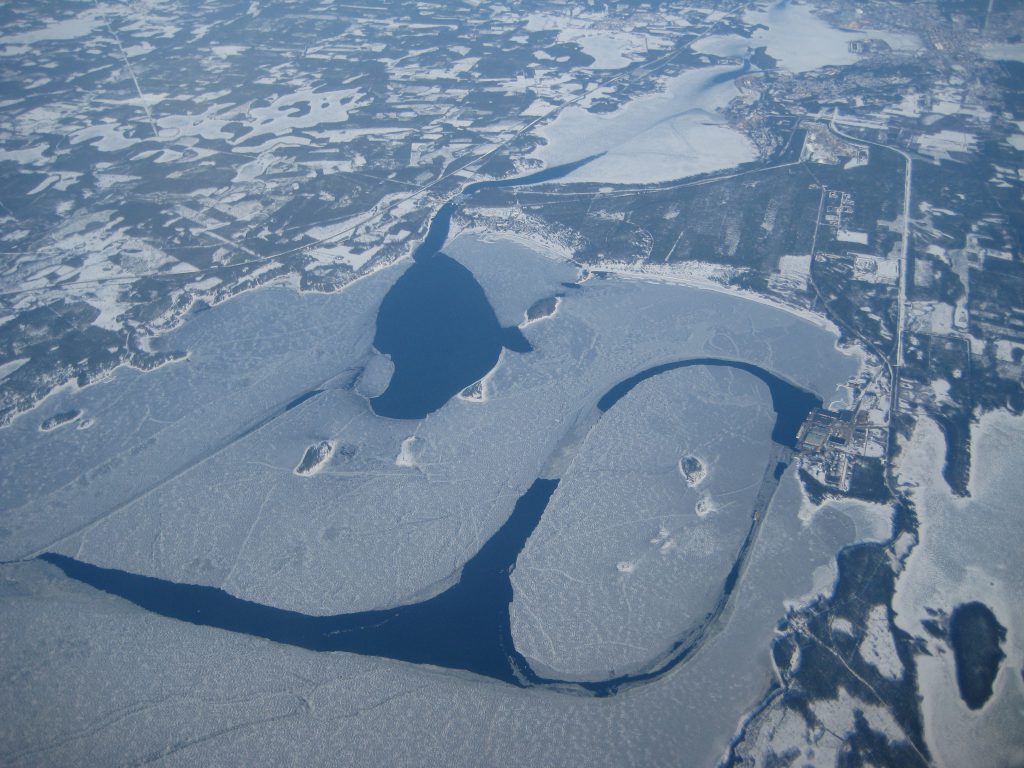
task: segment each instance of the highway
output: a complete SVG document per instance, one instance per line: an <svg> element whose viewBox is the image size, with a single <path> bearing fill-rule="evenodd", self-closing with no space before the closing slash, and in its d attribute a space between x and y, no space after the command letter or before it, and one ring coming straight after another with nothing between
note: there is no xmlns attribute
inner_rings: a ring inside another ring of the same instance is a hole
<svg viewBox="0 0 1024 768"><path fill-rule="evenodd" d="M889 416L889 436L886 454L886 476L888 488L895 494L895 487L892 477L892 461L895 436L894 422L899 410L899 381L903 360L907 283L907 269L909 253L911 190L912 184L912 158L907 152L892 146L852 136L843 132L838 126L838 110L834 110L829 123L830 130L838 136L854 143L867 144L897 153L904 159L905 165L902 224L902 236L899 263L897 309L896 346L894 359L886 361L890 371L891 386Z"/></svg>
<svg viewBox="0 0 1024 768"><path fill-rule="evenodd" d="M830 130L837 135L852 142L876 146L899 154L905 161L905 175L903 201L903 226L899 264L896 338L897 342L894 366L898 371L903 365L903 342L905 322L906 284L909 244L910 208L912 177L912 158L908 153L895 147L852 136L841 131L836 124L840 122L835 111L829 123Z"/></svg>

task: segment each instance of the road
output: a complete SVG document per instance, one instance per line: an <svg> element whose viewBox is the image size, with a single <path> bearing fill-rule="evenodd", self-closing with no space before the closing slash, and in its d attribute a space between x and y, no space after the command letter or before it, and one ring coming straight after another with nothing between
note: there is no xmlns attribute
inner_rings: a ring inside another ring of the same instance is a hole
<svg viewBox="0 0 1024 768"><path fill-rule="evenodd" d="M904 159L905 167L903 202L903 222L899 266L897 308L896 347L894 359L889 362L891 386L889 416L889 433L888 448L886 453L887 483L891 491L895 492L894 483L892 479L892 462L895 434L894 423L899 410L899 382L903 361L907 284L907 271L909 249L911 192L912 184L912 158L907 152L892 146L856 137L843 132L838 126L838 110L834 110L829 123L830 130L836 135L854 143L866 144L897 153Z"/></svg>
<svg viewBox="0 0 1024 768"><path fill-rule="evenodd" d="M851 142L871 145L897 153L905 160L905 176L903 200L903 227L900 252L897 308L896 349L894 366L898 371L903 365L903 344L905 321L906 287L909 244L910 210L912 175L912 157L902 150L892 146L852 136L841 131L837 126L839 122L837 114L834 112L829 124L830 129L837 135Z"/></svg>

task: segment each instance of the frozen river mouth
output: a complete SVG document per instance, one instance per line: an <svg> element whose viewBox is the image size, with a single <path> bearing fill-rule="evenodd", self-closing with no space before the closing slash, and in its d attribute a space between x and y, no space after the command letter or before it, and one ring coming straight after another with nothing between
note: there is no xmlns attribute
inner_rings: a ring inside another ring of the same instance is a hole
<svg viewBox="0 0 1024 768"><path fill-rule="evenodd" d="M724 614L777 484L791 457L799 426L813 408L822 406L819 398L757 366L727 359L700 358L672 362L645 369L613 386L596 402L597 419L589 421L590 428L641 382L678 369L697 366L731 368L762 380L769 386L776 417L772 435L774 447L750 516L750 527L723 584L713 609L662 653L639 670L603 680L570 680L538 675L515 647L508 614L513 592L510 576L519 556L540 521L560 479L538 478L518 500L508 520L465 565L458 582L434 598L390 609L318 617L245 600L214 587L180 583L86 563L58 553L46 552L38 558L59 567L68 577L117 596L161 616L248 635L316 651L346 652L474 673L521 687L547 687L606 697L626 688L656 680L686 660L710 638Z"/></svg>

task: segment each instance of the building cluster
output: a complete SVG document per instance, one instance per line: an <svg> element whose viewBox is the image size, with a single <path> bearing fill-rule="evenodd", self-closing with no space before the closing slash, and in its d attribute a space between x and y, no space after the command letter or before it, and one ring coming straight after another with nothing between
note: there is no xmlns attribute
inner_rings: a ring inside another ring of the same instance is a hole
<svg viewBox="0 0 1024 768"><path fill-rule="evenodd" d="M823 484L844 492L849 490L850 463L848 449L854 441L854 413L848 410L834 411L822 408L813 410L798 432L798 449L802 458L801 465L805 470Z"/></svg>
<svg viewBox="0 0 1024 768"><path fill-rule="evenodd" d="M887 393L875 385L862 395L854 409L831 410L824 408L815 409L807 418L798 433L797 446L801 468L822 485L839 492L846 493L850 491L854 474L861 468L877 463L885 454L888 437L888 415L886 401Z"/></svg>

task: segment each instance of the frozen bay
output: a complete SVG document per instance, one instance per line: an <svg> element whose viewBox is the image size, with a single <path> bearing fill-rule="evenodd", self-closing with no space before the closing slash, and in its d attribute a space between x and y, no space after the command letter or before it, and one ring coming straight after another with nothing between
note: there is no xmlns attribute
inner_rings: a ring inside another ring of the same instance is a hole
<svg viewBox="0 0 1024 768"><path fill-rule="evenodd" d="M838 350L830 333L790 313L738 298L678 286L595 278L572 288L576 268L496 237L463 236L448 251L475 274L504 325L514 323L538 299L562 293L557 314L523 327L534 351L502 354L482 402L456 398L420 422L374 417L361 387L363 367L370 365L375 392L388 368L373 363L372 337L375 309L402 267L377 274L332 297L270 290L247 294L197 316L166 342L188 348L190 361L145 375L121 370L108 383L56 396L0 434L23 471L9 473L3 491L15 502L4 555L19 558L49 547L95 563L183 582L211 584L250 600L317 614L413 602L458 580L460 567L507 517L514 501L545 468L569 431L611 386L648 367L701 355L754 362L829 399L858 365ZM67 730L52 737L17 719L3 735L3 749L14 765L45 753L69 764L102 761L130 729L156 718L171 725L143 730L131 754L171 753L166 762L196 758L251 765L231 744L259 730L264 761L287 764L323 758L332 745L348 755L379 750L397 764L412 764L428 753L440 761L451 745L430 736L453 722L469 723L465 750L449 757L453 764L478 764L480 750L522 765L557 752L564 764L659 763L686 748L698 764L715 762L732 733L699 728L696 713L719 707L725 721L753 705L769 683L768 641L787 600L813 589L813 567L824 567L854 531L822 514L810 528L799 521L799 489L787 473L756 542L727 621L701 653L664 679L624 697L598 702L554 692L522 691L489 681L346 654L318 654L152 616L115 598L71 583L42 562L18 566L2 598L9 615L56 641L29 634L5 638L13 671L34 655L47 661L18 683L40 692L25 717L42 708L66 710ZM83 432L37 430L43 419L74 405L94 420ZM126 688L109 667L125 654L142 655L155 674ZM293 470L308 447L324 439L336 447L318 474L300 477ZM642 383L611 410L647 403L645 390L704 374L690 368ZM247 692L238 698L206 697L193 681L204 676ZM763 385L748 376L735 393L764 411ZM648 621L644 642L657 651L671 626ZM129 471L104 472L100 453L112 445ZM402 717L408 726L399 734L382 727L387 717ZM578 549L571 568L592 568ZM72 436L90 439L83 450L71 451ZM75 693L65 698L56 682L70 680ZM442 699L458 702L455 710L432 705ZM487 738L490 721L507 726ZM168 643L191 651L167 655ZM761 577L782 567L784 576Z"/></svg>
<svg viewBox="0 0 1024 768"><path fill-rule="evenodd" d="M748 359L826 397L856 369L856 361L835 349L832 335L792 315L747 301L675 286L598 279L571 291L560 286L570 269L514 246L519 272L539 274L529 295L517 287L501 242L465 238L450 250L473 270L489 297L518 291L522 314L531 302L559 289L566 292L557 316L525 327L533 353L505 353L491 377L486 402L455 400L420 422L377 418L351 382L374 355L371 345L375 307L402 267L377 274L332 297L270 290L247 294L197 316L165 344L189 350L189 361L144 375L120 370L110 381L76 393L61 393L0 434L4 455L12 457L1 489L8 514L2 556L15 560L49 548L101 565L179 581L221 586L246 599L317 614L385 607L440 589L507 516L515 500L534 481L565 429L611 385L650 365L702 355ZM95 422L88 430L38 431L39 421L69 407L78 407ZM326 439L339 446L317 475L299 478L293 471L308 447ZM290 410L283 410L292 400L318 388L324 391Z"/></svg>

